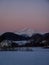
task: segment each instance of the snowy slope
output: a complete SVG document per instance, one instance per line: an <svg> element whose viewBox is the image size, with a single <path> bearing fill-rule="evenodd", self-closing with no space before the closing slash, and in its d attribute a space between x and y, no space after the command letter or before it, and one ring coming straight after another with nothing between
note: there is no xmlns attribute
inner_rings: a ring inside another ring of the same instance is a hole
<svg viewBox="0 0 49 65"><path fill-rule="evenodd" d="M24 35L28 36L26 35L31 36L32 36L32 34L38 33L43 34L45 33L39 32L39 31L27 28L23 28L25 29L22 29L18 31L14 32L17 34Z"/></svg>
<svg viewBox="0 0 49 65"><path fill-rule="evenodd" d="M30 36L34 33L35 33L32 29L26 28L23 29L19 31L17 31L14 33L22 35L26 35Z"/></svg>

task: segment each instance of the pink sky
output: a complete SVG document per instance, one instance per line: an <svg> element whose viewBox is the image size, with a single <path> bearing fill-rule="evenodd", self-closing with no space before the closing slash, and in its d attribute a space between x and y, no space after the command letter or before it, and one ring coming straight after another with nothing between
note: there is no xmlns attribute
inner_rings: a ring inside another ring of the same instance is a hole
<svg viewBox="0 0 49 65"><path fill-rule="evenodd" d="M19 1L15 2L17 1L14 1L10 2L12 1L8 2L5 0L4 1L3 3L3 0L0 4L0 32L5 32L9 31L7 32L11 31L15 31L25 28L31 28L32 30L36 30L42 32L49 32L49 20L48 16L49 18L49 13L48 12L49 8L47 2L44 1L43 3L43 1L39 2L41 1L37 2L36 1L34 2L30 2L26 1L28 2L24 1L26 2L22 1L21 2Z"/></svg>

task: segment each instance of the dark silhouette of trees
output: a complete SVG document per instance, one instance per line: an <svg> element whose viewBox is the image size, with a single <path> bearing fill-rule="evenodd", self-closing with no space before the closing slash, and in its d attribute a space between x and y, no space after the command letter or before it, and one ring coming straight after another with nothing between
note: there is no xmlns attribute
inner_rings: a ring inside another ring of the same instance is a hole
<svg viewBox="0 0 49 65"><path fill-rule="evenodd" d="M11 43L11 47L17 47L20 46L16 43Z"/></svg>
<svg viewBox="0 0 49 65"><path fill-rule="evenodd" d="M33 34L31 38L31 43L33 43L33 46L40 46L40 42L42 41L42 35L38 33L34 34Z"/></svg>
<svg viewBox="0 0 49 65"><path fill-rule="evenodd" d="M11 45L7 47L9 48L22 47L34 47L32 46L36 47L40 47L49 46L49 33L42 34L38 33L34 34L30 37L23 35L19 35L9 32L7 32L3 34L0 36L0 43L4 40L8 40L7 44L8 43L9 45L9 41L11 41ZM20 41L18 40L22 41L25 40L30 42L27 42L24 44L19 45L18 43L12 41ZM2 48L6 48L5 49L7 48L6 45Z"/></svg>

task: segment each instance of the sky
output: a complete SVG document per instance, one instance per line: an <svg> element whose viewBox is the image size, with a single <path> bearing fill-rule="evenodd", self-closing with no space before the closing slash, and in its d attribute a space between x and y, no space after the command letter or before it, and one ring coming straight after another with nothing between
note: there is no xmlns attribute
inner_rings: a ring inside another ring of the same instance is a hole
<svg viewBox="0 0 49 65"><path fill-rule="evenodd" d="M11 32L18 31L24 28L29 28L33 30L36 30L40 32L49 32L49 1L47 0L0 0L0 33L7 32Z"/></svg>

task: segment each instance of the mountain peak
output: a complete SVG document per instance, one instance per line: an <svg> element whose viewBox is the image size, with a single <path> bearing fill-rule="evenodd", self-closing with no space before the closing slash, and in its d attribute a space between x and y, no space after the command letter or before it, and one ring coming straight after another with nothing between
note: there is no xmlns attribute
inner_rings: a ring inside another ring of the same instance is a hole
<svg viewBox="0 0 49 65"><path fill-rule="evenodd" d="M35 30L28 28L24 28L20 30L15 32L16 34L25 35L32 36L32 34L41 33L42 34L44 33L37 31L39 30Z"/></svg>
<svg viewBox="0 0 49 65"><path fill-rule="evenodd" d="M24 29L19 30L21 31L14 32L21 35L24 34L30 36L35 32L33 30L28 28L24 28Z"/></svg>

